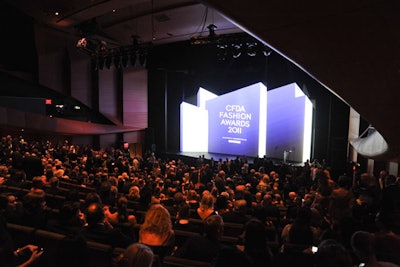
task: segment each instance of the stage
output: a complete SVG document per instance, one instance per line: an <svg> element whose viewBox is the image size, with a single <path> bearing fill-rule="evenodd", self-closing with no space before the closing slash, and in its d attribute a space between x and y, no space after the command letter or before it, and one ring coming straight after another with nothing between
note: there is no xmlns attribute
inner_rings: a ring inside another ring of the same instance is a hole
<svg viewBox="0 0 400 267"><path fill-rule="evenodd" d="M235 160L237 157L241 160L247 159L248 164L253 164L256 157L247 156L243 155L235 155L215 153L205 152L166 152L167 157L172 159L175 158L182 158L187 159L183 161L193 162L192 163L196 162L201 157L205 159L205 160L209 160L214 159L215 162L218 162L221 158L223 162L227 159L231 160ZM276 158L266 158L272 161L274 165L282 165L284 162L283 157L282 159ZM302 162L295 162L290 160L290 158L286 160L286 164L296 166L301 166L305 164Z"/></svg>

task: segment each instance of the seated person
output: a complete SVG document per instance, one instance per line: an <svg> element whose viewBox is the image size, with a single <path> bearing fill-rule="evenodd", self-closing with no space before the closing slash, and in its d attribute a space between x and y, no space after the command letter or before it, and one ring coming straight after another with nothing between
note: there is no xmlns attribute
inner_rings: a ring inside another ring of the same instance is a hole
<svg viewBox="0 0 400 267"><path fill-rule="evenodd" d="M151 247L154 253L158 255L162 259L166 255L171 253L175 243L175 234L172 228L172 224L170 215L167 209L160 204L153 204L147 212L143 223L141 226L139 233L139 242Z"/></svg>
<svg viewBox="0 0 400 267"><path fill-rule="evenodd" d="M175 253L174 255L178 257L199 261L210 262L218 255L219 251L223 246L219 240L223 233L223 220L221 216L217 215L212 215L205 219L204 224L204 231L203 236L190 237Z"/></svg>
<svg viewBox="0 0 400 267"><path fill-rule="evenodd" d="M204 193L200 201L200 205L199 208L197 208L195 213L193 214L192 218L204 220L208 217L212 215L216 215L216 213L214 209L214 200L213 196L209 193Z"/></svg>
<svg viewBox="0 0 400 267"><path fill-rule="evenodd" d="M318 251L315 254L315 267L335 267L339 266L344 267L354 267L351 256L348 250L340 243L335 240L331 239L326 239L321 242L318 247Z"/></svg>
<svg viewBox="0 0 400 267"><path fill-rule="evenodd" d="M93 241L110 245L113 247L120 247L125 248L134 242L134 238L123 234L117 229L113 228L111 224L106 221L102 205L98 203L92 203L87 207L86 214L86 219L87 225L84 230L83 233L86 239Z"/></svg>
<svg viewBox="0 0 400 267"><path fill-rule="evenodd" d="M120 255L120 258L117 265L119 267L151 267L153 263L154 255L153 251L146 245L139 243L134 243L127 247L124 252Z"/></svg>
<svg viewBox="0 0 400 267"><path fill-rule="evenodd" d="M378 261L376 257L375 240L374 235L368 232L364 231L357 231L352 235L351 240L351 245L354 253L358 258L366 267L372 266L399 267L396 264L388 262Z"/></svg>
<svg viewBox="0 0 400 267"><path fill-rule="evenodd" d="M51 219L48 221L46 229L50 231L60 233L66 235L74 234L73 235L78 234L82 232L86 223L85 219L85 215L81 212L80 207L80 202L65 201L61 206L60 211L56 219Z"/></svg>
<svg viewBox="0 0 400 267"><path fill-rule="evenodd" d="M186 203L185 202L178 206L178 211L176 215L176 219L173 228L176 230L190 231L191 232L201 233L203 230L200 224L193 222L189 220L190 216L190 206Z"/></svg>
<svg viewBox="0 0 400 267"><path fill-rule="evenodd" d="M249 219L246 215L247 211L247 204L246 200L242 199L241 199L234 201L234 208L232 211L226 212L221 215L223 217L224 221L224 222L228 222L241 224L245 224Z"/></svg>
<svg viewBox="0 0 400 267"><path fill-rule="evenodd" d="M35 189L26 194L23 199L23 215L21 219L21 223L25 225L41 229L45 229L49 217L50 211L46 205L45 198L45 192L41 189Z"/></svg>
<svg viewBox="0 0 400 267"><path fill-rule="evenodd" d="M118 198L116 208L117 209L115 213L110 212L110 208L107 206L104 207L105 211L105 215L107 219L112 225L116 225L120 223L127 223L136 224L136 219L134 215L133 214L129 214L127 208L128 201L126 197L122 196Z"/></svg>
<svg viewBox="0 0 400 267"><path fill-rule="evenodd" d="M14 246L14 241L12 237L7 228L6 222L4 218L0 212L0 266L6 266L4 267L14 266L23 267L30 266L36 263L40 258L43 253L36 245L29 244L17 249Z"/></svg>
<svg viewBox="0 0 400 267"><path fill-rule="evenodd" d="M261 221L257 219L252 219L247 222L244 231L244 246L237 246L239 250L243 251L249 258L252 262L252 266L272 266L273 262L272 258L273 254L267 245L267 233L265 225Z"/></svg>

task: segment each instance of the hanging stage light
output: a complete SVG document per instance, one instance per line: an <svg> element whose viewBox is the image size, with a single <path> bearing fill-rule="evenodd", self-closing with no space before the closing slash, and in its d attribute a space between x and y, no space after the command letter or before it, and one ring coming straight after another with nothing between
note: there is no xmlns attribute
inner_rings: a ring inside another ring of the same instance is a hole
<svg viewBox="0 0 400 267"><path fill-rule="evenodd" d="M119 52L115 52L113 59L115 68L117 68L117 69L121 67L121 56Z"/></svg>
<svg viewBox="0 0 400 267"><path fill-rule="evenodd" d="M242 53L242 49L243 45L241 44L232 44L232 57L236 59L236 58L240 57Z"/></svg>
<svg viewBox="0 0 400 267"><path fill-rule="evenodd" d="M226 44L218 44L217 47L218 51L217 49L217 56L218 60L224 61L227 60L229 52L228 49L228 45Z"/></svg>
<svg viewBox="0 0 400 267"><path fill-rule="evenodd" d="M136 65L137 55L136 51L131 51L130 56L130 62L133 67L137 66Z"/></svg>
<svg viewBox="0 0 400 267"><path fill-rule="evenodd" d="M246 42L247 50L246 48L247 52L247 55L251 57L255 57L257 55L258 49L258 43L256 42L248 42L247 44Z"/></svg>
<svg viewBox="0 0 400 267"><path fill-rule="evenodd" d="M105 66L108 68L106 69L110 69L112 62L112 56L110 52L109 51L105 59Z"/></svg>
<svg viewBox="0 0 400 267"><path fill-rule="evenodd" d="M103 56L102 55L98 55L98 68L101 70L103 70L105 61Z"/></svg>
<svg viewBox="0 0 400 267"><path fill-rule="evenodd" d="M129 54L128 56L128 51L126 51L122 46L120 49L121 61L121 63L122 67L126 68L128 65L129 57L128 59Z"/></svg>
<svg viewBox="0 0 400 267"><path fill-rule="evenodd" d="M265 46L263 46L262 51L263 55L266 57L270 56L272 52L272 51L269 47Z"/></svg>
<svg viewBox="0 0 400 267"><path fill-rule="evenodd" d="M139 62L141 66L145 66L147 58L147 56L145 52L146 51L141 51L139 55Z"/></svg>

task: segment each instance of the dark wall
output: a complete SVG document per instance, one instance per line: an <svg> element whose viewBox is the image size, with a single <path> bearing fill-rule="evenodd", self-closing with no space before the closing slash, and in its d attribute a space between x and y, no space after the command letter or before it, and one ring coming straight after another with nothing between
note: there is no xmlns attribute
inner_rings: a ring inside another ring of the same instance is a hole
<svg viewBox="0 0 400 267"><path fill-rule="evenodd" d="M20 71L32 74L37 78L37 58L34 34L34 20L14 8L1 0L0 5L0 30L0 36L2 36L2 49L0 49L0 69L4 69L8 71Z"/></svg>

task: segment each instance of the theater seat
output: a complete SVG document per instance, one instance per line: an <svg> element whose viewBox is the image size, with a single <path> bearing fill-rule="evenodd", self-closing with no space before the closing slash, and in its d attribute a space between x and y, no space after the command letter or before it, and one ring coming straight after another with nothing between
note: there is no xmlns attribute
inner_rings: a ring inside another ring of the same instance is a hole
<svg viewBox="0 0 400 267"><path fill-rule="evenodd" d="M210 267L212 266L211 263L199 261L191 260L177 257L173 256L165 256L163 260L164 267Z"/></svg>
<svg viewBox="0 0 400 267"><path fill-rule="evenodd" d="M22 247L28 244L32 244L33 240L33 236L35 229L35 228L27 226L19 225L17 224L7 223L7 229L9 233L12 237L14 242L15 247Z"/></svg>
<svg viewBox="0 0 400 267"><path fill-rule="evenodd" d="M98 267L107 267L112 266L112 262L113 248L109 245L91 241L87 241L88 254L89 260L89 266Z"/></svg>
<svg viewBox="0 0 400 267"><path fill-rule="evenodd" d="M38 229L34 233L34 239L33 244L43 248L44 251L38 262L40 266L56 266L57 258L59 251L60 245L65 237L65 235L53 232Z"/></svg>

